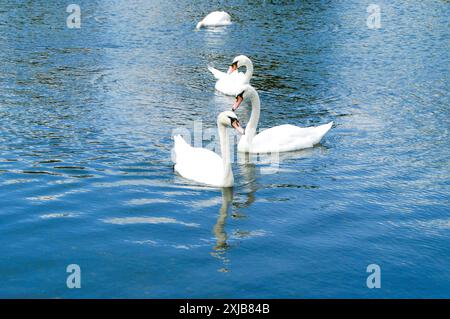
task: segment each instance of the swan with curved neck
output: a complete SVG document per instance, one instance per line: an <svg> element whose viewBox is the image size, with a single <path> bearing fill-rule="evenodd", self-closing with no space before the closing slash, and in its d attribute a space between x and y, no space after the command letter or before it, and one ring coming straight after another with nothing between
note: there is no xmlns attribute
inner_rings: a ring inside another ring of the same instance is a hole
<svg viewBox="0 0 450 319"><path fill-rule="evenodd" d="M241 92L236 97L236 101L231 109L235 111L245 99L250 100L252 109L249 121L245 129L245 133L241 138L238 144L238 151L242 152L257 153L288 152L311 147L320 142L324 135L331 129L333 122L315 127L311 127L303 128L288 124L281 125L266 129L257 135L256 132L260 116L260 99L256 90L251 85L246 85L241 88Z"/></svg>
<svg viewBox="0 0 450 319"><path fill-rule="evenodd" d="M223 72L216 69L210 66L208 66L209 71L213 74L217 81L215 85L215 89L220 92L227 95L232 95L234 96L239 93L242 86L250 83L250 80L253 75L253 70L254 70L252 61L248 57L244 55L240 55L235 57L229 68L227 72ZM241 67L247 68L245 73L237 71Z"/></svg>
<svg viewBox="0 0 450 319"><path fill-rule="evenodd" d="M242 134L244 133L234 112L226 111L219 114L217 118L217 124L219 135L221 153L222 157L210 150L204 148L192 147L179 135L174 136L174 145L175 163L174 170L185 178L200 183L218 187L229 187L233 186L234 180L231 164L231 158L229 138L226 129L228 127L232 127Z"/></svg>
<svg viewBox="0 0 450 319"><path fill-rule="evenodd" d="M203 27L217 27L229 25L232 23L231 20L231 16L227 13L223 11L215 11L210 13L206 16L196 25L196 29L199 29Z"/></svg>

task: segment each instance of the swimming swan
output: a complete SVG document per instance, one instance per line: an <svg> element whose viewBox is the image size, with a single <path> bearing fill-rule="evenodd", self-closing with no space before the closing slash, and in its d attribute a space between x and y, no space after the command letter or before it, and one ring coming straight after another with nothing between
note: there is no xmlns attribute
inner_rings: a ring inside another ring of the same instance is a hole
<svg viewBox="0 0 450 319"><path fill-rule="evenodd" d="M226 111L219 114L217 118L217 124L221 149L221 153L222 157L210 150L204 148L194 147L190 145L179 135L174 136L174 143L175 165L173 169L183 177L203 184L218 187L229 187L233 186L234 180L231 165L231 157L229 139L226 127L230 126L234 128L240 133L244 133L234 112Z"/></svg>
<svg viewBox="0 0 450 319"><path fill-rule="evenodd" d="M229 14L223 11L215 11L210 13L205 17L196 25L196 29L200 29L202 27L208 27L223 26L230 25L231 23L231 18Z"/></svg>
<svg viewBox="0 0 450 319"><path fill-rule="evenodd" d="M227 95L231 95L236 96L240 91L243 85L251 83L249 82L253 74L253 63L246 55L240 55L235 57L232 63L229 68L227 73L220 71L216 69L211 66L207 66L209 70L214 76L218 80L215 85L216 90ZM238 68L243 66L247 67L246 68L246 73L238 72Z"/></svg>
<svg viewBox="0 0 450 319"><path fill-rule="evenodd" d="M245 133L241 138L238 144L238 152L261 153L284 152L308 148L312 147L319 142L327 132L331 129L333 122L315 127L311 127L303 128L288 124L278 126L267 129L256 135L256 131L260 115L260 100L257 92L251 85L247 85L242 88L241 93L237 95L236 100L232 108L234 112L245 99L250 99L252 108L250 119L245 129Z"/></svg>

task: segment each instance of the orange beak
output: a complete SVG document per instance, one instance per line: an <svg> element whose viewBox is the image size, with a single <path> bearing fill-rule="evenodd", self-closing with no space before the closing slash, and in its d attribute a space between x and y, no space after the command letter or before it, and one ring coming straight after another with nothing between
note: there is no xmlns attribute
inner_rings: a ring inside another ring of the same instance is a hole
<svg viewBox="0 0 450 319"><path fill-rule="evenodd" d="M237 64L236 62L232 64L231 64L229 68L227 73L229 74L237 70Z"/></svg>
<svg viewBox="0 0 450 319"><path fill-rule="evenodd" d="M245 130L241 127L239 122L240 121L236 120L232 122L232 127L237 130L240 134L244 135L245 134Z"/></svg>
<svg viewBox="0 0 450 319"><path fill-rule="evenodd" d="M237 96L236 100L232 107L232 111L235 111L238 107L239 109L239 107L243 100L243 97L239 95L240 96Z"/></svg>

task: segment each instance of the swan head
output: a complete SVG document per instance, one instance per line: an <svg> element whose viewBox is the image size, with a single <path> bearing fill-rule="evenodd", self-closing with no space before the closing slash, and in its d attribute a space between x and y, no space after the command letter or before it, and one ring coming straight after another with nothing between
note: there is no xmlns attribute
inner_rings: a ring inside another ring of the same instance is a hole
<svg viewBox="0 0 450 319"><path fill-rule="evenodd" d="M228 72L229 74L235 71L239 68L243 66L247 67L253 65L251 61L247 56L243 55L238 55L240 56L236 56L233 61L228 70Z"/></svg>
<svg viewBox="0 0 450 319"><path fill-rule="evenodd" d="M239 91L240 91L240 93L236 95L236 99L234 105L233 103L232 110L233 112L236 111L244 100L252 98L255 94L257 94L256 90L250 85L243 85Z"/></svg>
<svg viewBox="0 0 450 319"><path fill-rule="evenodd" d="M221 113L220 113L217 118L217 124L222 126L227 127L227 126L232 127L241 134L244 134L244 130L240 125L239 121L235 113L231 111L225 111Z"/></svg>

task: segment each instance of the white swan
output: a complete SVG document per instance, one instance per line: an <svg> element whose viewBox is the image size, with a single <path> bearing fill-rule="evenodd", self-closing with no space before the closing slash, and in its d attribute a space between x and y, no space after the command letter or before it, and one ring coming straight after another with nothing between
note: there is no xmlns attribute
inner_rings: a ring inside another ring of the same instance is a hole
<svg viewBox="0 0 450 319"><path fill-rule="evenodd" d="M200 29L202 27L209 27L224 26L229 25L233 22L231 22L231 18L229 14L223 11L215 11L210 13L199 22L196 26L197 29Z"/></svg>
<svg viewBox="0 0 450 319"><path fill-rule="evenodd" d="M217 124L221 149L221 157L213 151L202 148L194 147L190 145L179 135L174 136L175 171L185 178L204 184L217 187L229 187L233 186L234 180L231 165L231 155L228 135L225 127L230 126L236 129L239 133L243 134L244 130L242 129L234 112L226 111L219 114L217 118Z"/></svg>
<svg viewBox="0 0 450 319"><path fill-rule="evenodd" d="M240 105L244 99L250 99L252 108L250 119L245 129L245 133L241 138L238 144L238 152L261 153L284 152L308 148L312 147L319 142L332 126L333 122L315 127L311 127L303 128L287 124L274 127L264 130L256 135L256 131L260 115L260 100L257 92L251 85L245 85L242 89L241 93L237 95L235 104L233 105L232 110L235 111Z"/></svg>
<svg viewBox="0 0 450 319"><path fill-rule="evenodd" d="M235 57L232 63L229 68L227 73L218 70L208 65L209 70L214 76L218 80L215 85L216 90L227 95L231 95L235 96L240 92L243 85L251 83L249 82L253 74L253 63L246 55L240 55ZM246 66L246 73L238 72L238 68L243 67L241 66Z"/></svg>

